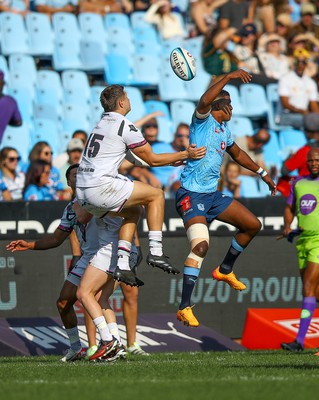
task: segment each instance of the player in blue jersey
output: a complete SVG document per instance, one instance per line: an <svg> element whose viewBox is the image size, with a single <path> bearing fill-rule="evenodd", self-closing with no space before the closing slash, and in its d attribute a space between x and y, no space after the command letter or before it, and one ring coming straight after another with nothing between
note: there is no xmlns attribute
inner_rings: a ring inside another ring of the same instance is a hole
<svg viewBox="0 0 319 400"><path fill-rule="evenodd" d="M199 322L194 315L191 306L191 296L197 280L203 260L207 253L209 244L209 236L208 225L215 219L234 225L238 230L223 261L213 272L213 278L219 281L224 281L237 290L243 290L247 287L238 280L233 272L233 265L238 257L261 228L261 223L254 214L237 201L219 192L217 188L223 157L226 151L241 166L260 175L263 181L268 185L272 195L276 194L276 187L274 182L264 170L258 165L235 143L225 122L230 121L232 114L232 107L229 93L222 88L232 80L240 78L245 84L251 81L251 75L243 70L237 70L226 75L216 83L210 86L202 96L195 110L190 127L190 143L196 143L198 147L205 146L207 150L206 154L201 160L188 160L185 168L181 176L181 186L176 195L176 208L184 223L191 250L185 261L181 302L177 314L178 320L189 326L198 326Z"/></svg>

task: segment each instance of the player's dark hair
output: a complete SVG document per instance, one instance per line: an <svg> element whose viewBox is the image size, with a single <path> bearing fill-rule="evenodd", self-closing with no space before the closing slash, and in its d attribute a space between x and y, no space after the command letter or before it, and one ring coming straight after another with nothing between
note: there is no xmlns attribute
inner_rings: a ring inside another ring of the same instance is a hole
<svg viewBox="0 0 319 400"><path fill-rule="evenodd" d="M77 163L70 165L67 169L65 175L67 180L69 180L70 174L72 170L79 167L79 163Z"/></svg>
<svg viewBox="0 0 319 400"><path fill-rule="evenodd" d="M100 99L101 104L105 112L109 112L114 111L117 107L117 103L120 98L124 95L124 87L120 85L112 85L108 86L101 92Z"/></svg>
<svg viewBox="0 0 319 400"><path fill-rule="evenodd" d="M31 162L27 171L25 181L23 192L24 194L25 192L27 187L32 184L38 186L39 186L41 175L44 171L46 166L48 166L51 168L51 164L44 160L39 159Z"/></svg>
<svg viewBox="0 0 319 400"><path fill-rule="evenodd" d="M217 97L216 97L214 101L227 97L231 96L230 95L229 92L225 90L221 90L221 91Z"/></svg>

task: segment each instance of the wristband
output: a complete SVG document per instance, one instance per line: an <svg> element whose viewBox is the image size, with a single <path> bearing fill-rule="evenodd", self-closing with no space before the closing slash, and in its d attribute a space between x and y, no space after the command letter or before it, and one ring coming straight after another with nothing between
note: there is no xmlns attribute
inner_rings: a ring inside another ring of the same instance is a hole
<svg viewBox="0 0 319 400"><path fill-rule="evenodd" d="M268 174L267 173L264 169L260 167L256 172L258 174L263 178L264 177Z"/></svg>

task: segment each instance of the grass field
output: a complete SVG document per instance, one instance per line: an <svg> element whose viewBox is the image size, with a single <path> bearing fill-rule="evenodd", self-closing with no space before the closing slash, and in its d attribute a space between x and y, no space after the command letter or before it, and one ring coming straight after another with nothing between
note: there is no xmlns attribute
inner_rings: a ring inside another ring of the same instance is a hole
<svg viewBox="0 0 319 400"><path fill-rule="evenodd" d="M319 357L314 355L314 351L308 350L301 354L292 354L281 351L219 352L195 353L169 353L155 354L148 358L129 357L128 360L110 364L79 362L71 364L61 364L57 356L35 357L0 357L0 393L3 400L19 399L46 400L56 399L61 400L104 399L133 400L137 399L164 400L234 399L297 400L311 399L318 396L319 380Z"/></svg>

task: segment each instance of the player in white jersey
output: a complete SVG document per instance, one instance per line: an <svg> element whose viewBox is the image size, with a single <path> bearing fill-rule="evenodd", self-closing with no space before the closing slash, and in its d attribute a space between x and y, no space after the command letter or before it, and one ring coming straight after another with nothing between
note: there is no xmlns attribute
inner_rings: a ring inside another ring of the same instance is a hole
<svg viewBox="0 0 319 400"><path fill-rule="evenodd" d="M146 262L150 265L160 268L169 273L180 273L177 269L172 266L162 251L162 227L164 219L164 207L165 203L163 191L141 182L129 180L118 174L118 170L126 154L130 150L141 159L151 166L160 166L177 163L189 158L198 159L204 156L206 149L202 147L197 149L195 144L190 145L185 151L169 154L155 154L139 130L125 117L131 109L130 101L123 87L119 85L112 85L105 88L102 92L100 98L102 106L105 112L101 120L93 130L83 153L77 177L77 199L82 207L97 217L116 215L124 218L119 234L118 259L117 267L113 275L116 280L121 281L131 286L135 286L139 284L128 263L132 240L138 221L143 212L142 205L146 206L149 232L150 250Z"/></svg>

